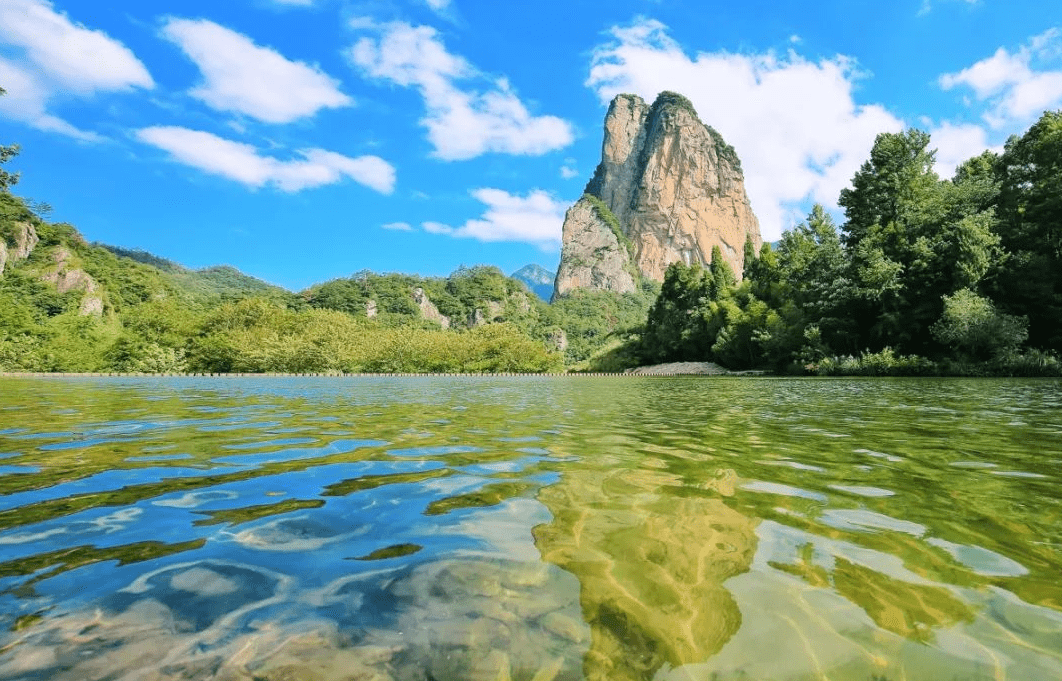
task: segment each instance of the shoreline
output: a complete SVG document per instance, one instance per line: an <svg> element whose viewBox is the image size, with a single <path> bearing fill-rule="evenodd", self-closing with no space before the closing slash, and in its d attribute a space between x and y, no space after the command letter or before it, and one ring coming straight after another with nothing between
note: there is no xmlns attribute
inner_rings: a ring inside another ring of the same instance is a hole
<svg viewBox="0 0 1062 681"><path fill-rule="evenodd" d="M275 372L256 373L240 372L171 372L157 373L135 372L0 372L0 378L91 378L114 377L120 378L141 377L149 378L190 377L242 378L247 377L320 377L343 378L368 377L664 377L687 376L751 376L766 375L761 371L730 371L711 362L682 362L637 367L620 372L397 372L313 372L297 373Z"/></svg>
<svg viewBox="0 0 1062 681"><path fill-rule="evenodd" d="M448 377L486 378L499 377L617 377L624 378L665 377L707 375L699 374L664 373L643 374L628 372L545 372L541 373L511 372L478 373L446 372L385 373L375 372L344 373L336 372L276 373L135 373L110 372L0 372L0 378L307 378L311 377L330 378L387 378Z"/></svg>

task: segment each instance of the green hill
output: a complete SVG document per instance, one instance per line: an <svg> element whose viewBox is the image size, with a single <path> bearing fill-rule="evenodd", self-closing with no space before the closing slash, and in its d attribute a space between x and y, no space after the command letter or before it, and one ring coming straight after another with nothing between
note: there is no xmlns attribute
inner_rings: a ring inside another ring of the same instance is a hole
<svg viewBox="0 0 1062 681"><path fill-rule="evenodd" d="M0 190L0 371L270 372L441 371L542 371L582 365L603 347L616 345L616 336L643 322L653 295L572 296L550 305L491 265L461 268L445 278L361 272L293 293L223 265L195 270L145 251L87 242L71 224L46 222L20 198Z"/></svg>

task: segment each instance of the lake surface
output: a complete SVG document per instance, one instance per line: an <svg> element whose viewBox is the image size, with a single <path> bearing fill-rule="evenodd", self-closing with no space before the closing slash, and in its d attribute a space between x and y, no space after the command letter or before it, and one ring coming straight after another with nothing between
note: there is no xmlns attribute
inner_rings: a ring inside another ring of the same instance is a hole
<svg viewBox="0 0 1062 681"><path fill-rule="evenodd" d="M1053 381L925 380L822 380L743 378L194 378L0 379L0 679L449 680L671 679L804 681L1035 680L1062 678L1062 382Z"/></svg>

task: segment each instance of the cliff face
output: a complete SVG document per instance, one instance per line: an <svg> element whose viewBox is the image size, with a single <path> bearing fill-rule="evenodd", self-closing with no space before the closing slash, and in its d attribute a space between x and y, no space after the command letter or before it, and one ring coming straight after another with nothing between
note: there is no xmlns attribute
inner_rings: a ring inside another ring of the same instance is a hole
<svg viewBox="0 0 1062 681"><path fill-rule="evenodd" d="M699 120L691 104L682 96L665 92L650 106L635 95L618 95L612 102L605 120L601 161L585 193L598 198L611 211L632 247L628 262L644 277L662 282L668 264L678 261L708 265L715 245L739 278L743 264L743 245L749 236L758 250L762 242L758 224L745 191L740 160L719 134ZM579 203L566 215L555 295L562 295L577 287L588 287L623 290L630 268L601 260L587 245L595 242L584 234L591 228L585 224L569 226L572 220L583 220L585 211L576 211ZM573 270L573 263L588 263L599 272L594 282L564 274Z"/></svg>
<svg viewBox="0 0 1062 681"><path fill-rule="evenodd" d="M632 292L636 289L636 282L629 269L630 258L629 253L607 221L595 206L591 197L585 196L567 211L563 227L562 242L563 248L554 288L554 298L577 288L589 288L611 290L619 293Z"/></svg>

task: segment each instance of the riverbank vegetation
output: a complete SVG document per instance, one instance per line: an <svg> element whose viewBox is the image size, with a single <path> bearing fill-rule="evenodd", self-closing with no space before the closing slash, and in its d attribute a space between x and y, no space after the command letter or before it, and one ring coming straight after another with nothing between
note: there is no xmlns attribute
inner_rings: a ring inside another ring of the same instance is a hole
<svg viewBox="0 0 1062 681"><path fill-rule="evenodd" d="M840 228L821 206L816 206L803 223L784 233L776 248L766 243L758 253L747 243L743 280L737 285L722 258L713 257L710 268L672 264L634 350L645 361L713 360L732 369L765 368L780 372L840 375L1062 375L1058 354L1062 349L1062 112L1048 112L1021 137L1011 137L1001 155L988 151L960 165L951 179L940 179L933 169L934 155L928 134L916 130L878 135L870 157L839 197L847 219Z"/></svg>

